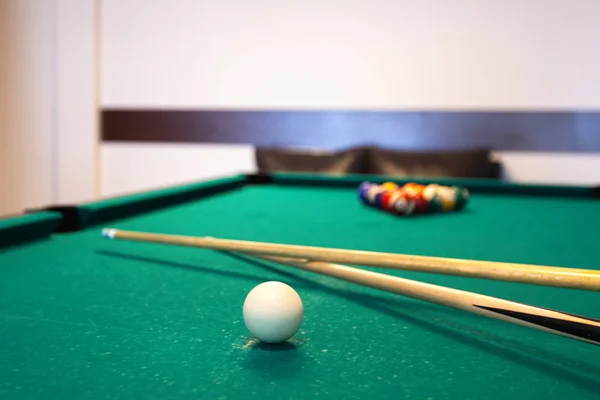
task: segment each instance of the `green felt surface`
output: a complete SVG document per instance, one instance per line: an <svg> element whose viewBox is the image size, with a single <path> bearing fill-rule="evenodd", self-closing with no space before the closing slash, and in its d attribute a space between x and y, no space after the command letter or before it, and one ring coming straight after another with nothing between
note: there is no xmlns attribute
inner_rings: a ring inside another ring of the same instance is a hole
<svg viewBox="0 0 600 400"><path fill-rule="evenodd" d="M600 349L596 346L398 296L325 277L210 250L107 240L100 238L102 225L0 250L0 399L87 398L233 399L258 398L497 399L512 398L545 399L596 399L600 390ZM477 194L464 212L402 219L360 205L354 188L288 184L278 184L240 187L111 221L112 228L310 245L598 269L600 256L597 231L600 220L600 202L594 199L558 196ZM293 286L305 302L305 319L299 333L285 346L264 346L252 339L244 325L241 312L245 295L258 283L277 279ZM398 271L385 271L392 274L600 318L598 293Z"/></svg>

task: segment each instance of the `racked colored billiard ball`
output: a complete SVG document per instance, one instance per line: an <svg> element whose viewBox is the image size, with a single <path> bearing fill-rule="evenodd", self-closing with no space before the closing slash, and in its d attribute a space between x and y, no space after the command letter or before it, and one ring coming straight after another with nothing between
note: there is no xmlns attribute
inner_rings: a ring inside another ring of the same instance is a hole
<svg viewBox="0 0 600 400"><path fill-rule="evenodd" d="M397 190L399 191L394 192L394 196L390 200L389 206L389 210L394 213L401 215L411 215L414 211L415 207L415 203L408 194L401 190Z"/></svg>
<svg viewBox="0 0 600 400"><path fill-rule="evenodd" d="M391 191L398 189L399 187L396 183L392 182L386 182L381 185L381 186L383 189Z"/></svg>

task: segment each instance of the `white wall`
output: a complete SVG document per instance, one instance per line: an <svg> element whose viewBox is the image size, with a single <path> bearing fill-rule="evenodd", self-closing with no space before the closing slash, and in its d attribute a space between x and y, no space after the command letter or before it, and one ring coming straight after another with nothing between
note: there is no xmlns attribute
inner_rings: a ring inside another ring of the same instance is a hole
<svg viewBox="0 0 600 400"><path fill-rule="evenodd" d="M576 185L600 185L600 154L562 153L538 152L495 152L492 156L504 165L504 178L510 181L522 183L530 183Z"/></svg>
<svg viewBox="0 0 600 400"><path fill-rule="evenodd" d="M99 192L97 173L99 169L98 160L97 111L98 97L97 62L97 5L95 0L1 0L0 5L0 215L19 212L26 208L45 206L52 203L79 202L95 198Z"/></svg>
<svg viewBox="0 0 600 400"><path fill-rule="evenodd" d="M34 0L0 0L0 61L2 65L0 79L0 102L2 117L0 121L0 156L2 172L0 184L0 214L19 212L25 207L41 206L53 200L55 161L53 154L55 122L53 108L55 86L54 43L55 20L53 16L54 1L41 2Z"/></svg>
<svg viewBox="0 0 600 400"><path fill-rule="evenodd" d="M249 146L138 144L98 144L98 112L101 107L220 108L270 109L274 108L483 109L539 110L596 108L600 106L600 46L596 45L600 36L600 2L593 0L531 0L518 2L466 0L371 0L285 1L197 0L0 0L0 215L50 203L87 201L98 196L128 192L252 170L254 166L252 150ZM599 183L597 155L499 153L507 168L507 176L515 181L574 183Z"/></svg>
<svg viewBox="0 0 600 400"><path fill-rule="evenodd" d="M102 0L102 104L107 107L289 108L293 107L447 109L528 109L591 108L600 106L600 45L600 0L428 0L252 0L153 0Z"/></svg>
<svg viewBox="0 0 600 400"><path fill-rule="evenodd" d="M102 182L102 196L112 196L203 180L210 179L255 171L254 154L252 146L246 145L192 144L159 144L137 143L110 143L102 145L102 163L103 167Z"/></svg>
<svg viewBox="0 0 600 400"><path fill-rule="evenodd" d="M101 31L102 106L125 108L222 108L265 109L308 108L520 110L586 109L600 107L600 47L599 0L537 0L515 1L493 0L326 0L255 1L235 0L210 1L184 0L102 0ZM238 146L141 144L103 144L102 149L103 171L102 194L111 194L144 189L211 176L240 172L248 169L250 147ZM506 166L506 178L519 182L595 184L600 182L600 155L501 152L496 155ZM204 164L201 160L214 150L217 156ZM136 166L130 164L133 159L142 161Z"/></svg>
<svg viewBox="0 0 600 400"><path fill-rule="evenodd" d="M55 179L56 185L54 202L63 203L75 203L95 199L100 193L99 177L100 173L99 138L98 130L99 124L99 73L98 69L99 57L99 8L96 0L57 0L56 47L56 91L55 95L56 129L55 144L56 166Z"/></svg>

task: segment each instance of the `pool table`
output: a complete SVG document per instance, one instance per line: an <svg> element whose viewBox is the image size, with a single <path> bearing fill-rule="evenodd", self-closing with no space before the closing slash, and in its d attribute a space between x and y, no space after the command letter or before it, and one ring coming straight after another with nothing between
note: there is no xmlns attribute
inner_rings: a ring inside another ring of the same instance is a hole
<svg viewBox="0 0 600 400"><path fill-rule="evenodd" d="M77 205L51 205L0 221L0 399L115 399L280 399L284 398L403 399L597 399L600 394L600 348L590 344L373 289L233 253L149 243L105 240L100 235L104 227L140 231L365 250L594 269L600 268L600 201L597 187L586 187L513 184L495 180L437 179L392 179L385 176L297 174L236 175ZM600 319L600 293L471 278L365 267L375 271ZM365 180L454 184L468 188L472 196L465 210L408 217L392 215L364 205L357 196L357 186ZM288 343L265 345L251 336L243 323L242 306L246 295L254 286L272 279L290 284L301 296L306 311L301 328Z"/></svg>

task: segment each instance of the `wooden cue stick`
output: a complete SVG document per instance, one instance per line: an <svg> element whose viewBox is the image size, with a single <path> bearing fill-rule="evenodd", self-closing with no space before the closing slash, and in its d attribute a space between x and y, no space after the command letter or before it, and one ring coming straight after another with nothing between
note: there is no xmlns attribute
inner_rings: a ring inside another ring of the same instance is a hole
<svg viewBox="0 0 600 400"><path fill-rule="evenodd" d="M268 260L299 269L305 270L397 294L477 314L510 323L516 324L593 344L600 345L600 320L533 306L475 293L420 282L342 265L303 259L258 255L252 255L257 258Z"/></svg>
<svg viewBox="0 0 600 400"><path fill-rule="evenodd" d="M264 255L300 258L330 262L434 273L532 284L595 291L600 291L600 271L547 266L445 258L352 250L246 241L212 238L149 233L112 229L105 228L101 233L108 238L167 244Z"/></svg>

